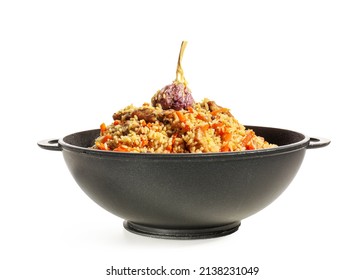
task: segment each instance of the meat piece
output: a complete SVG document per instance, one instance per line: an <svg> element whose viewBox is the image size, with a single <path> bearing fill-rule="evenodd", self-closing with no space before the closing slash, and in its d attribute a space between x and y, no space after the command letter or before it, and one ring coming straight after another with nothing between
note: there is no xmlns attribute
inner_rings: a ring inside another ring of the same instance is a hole
<svg viewBox="0 0 364 280"><path fill-rule="evenodd" d="M213 142L209 142L208 140L209 139L204 136L206 136L205 133L202 128L197 128L195 135L194 141L192 145L192 146L187 143L187 147L190 152L196 152L196 150L198 150L202 152L219 152L220 148L219 145Z"/></svg>
<svg viewBox="0 0 364 280"><path fill-rule="evenodd" d="M207 103L209 107L209 109L211 112L217 110L221 108L221 107L216 104L215 101L208 101Z"/></svg>
<svg viewBox="0 0 364 280"><path fill-rule="evenodd" d="M211 112L216 111L224 108L220 106L215 103L215 101L208 101L207 103L209 107L209 109ZM233 117L233 115L229 112L231 111L226 111L225 113L229 116Z"/></svg>
<svg viewBox="0 0 364 280"><path fill-rule="evenodd" d="M157 115L157 119L165 124L172 123L175 117L174 110L172 109L168 109L170 110L164 110L160 113Z"/></svg>
<svg viewBox="0 0 364 280"><path fill-rule="evenodd" d="M144 120L147 122L155 122L157 119L157 117L153 109L149 108L143 108L141 109L135 110L135 111L131 113L131 117L137 116L139 120L143 119Z"/></svg>
<svg viewBox="0 0 364 280"><path fill-rule="evenodd" d="M114 113L112 117L113 117L114 120L121 120L121 114L119 113Z"/></svg>
<svg viewBox="0 0 364 280"><path fill-rule="evenodd" d="M120 130L121 134L125 136L129 134L130 131L134 131L137 132L140 127L139 123L137 122L135 122L128 120L121 125L119 132Z"/></svg>
<svg viewBox="0 0 364 280"><path fill-rule="evenodd" d="M147 122L155 122L158 120L162 122L172 122L174 118L174 110L164 110L159 113L157 113L154 109L148 108L140 108L142 109L137 109L131 112L126 112L123 114L119 112L113 114L113 119L116 120L127 121L136 116L139 120L144 120Z"/></svg>
<svg viewBox="0 0 364 280"><path fill-rule="evenodd" d="M113 114L113 119L115 120L119 120L124 121L128 120L132 117L130 112L127 112L123 114L119 112Z"/></svg>

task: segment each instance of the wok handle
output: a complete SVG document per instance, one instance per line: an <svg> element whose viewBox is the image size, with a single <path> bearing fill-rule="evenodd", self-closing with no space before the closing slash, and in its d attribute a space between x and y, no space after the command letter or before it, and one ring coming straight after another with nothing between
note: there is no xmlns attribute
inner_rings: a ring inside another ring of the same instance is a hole
<svg viewBox="0 0 364 280"><path fill-rule="evenodd" d="M328 139L320 137L310 137L309 146L308 144L307 149L320 148L324 147L330 144L331 141Z"/></svg>
<svg viewBox="0 0 364 280"><path fill-rule="evenodd" d="M45 139L47 140L42 140L37 143L39 147L47 150L58 151L62 151L62 147L59 144L58 139Z"/></svg>

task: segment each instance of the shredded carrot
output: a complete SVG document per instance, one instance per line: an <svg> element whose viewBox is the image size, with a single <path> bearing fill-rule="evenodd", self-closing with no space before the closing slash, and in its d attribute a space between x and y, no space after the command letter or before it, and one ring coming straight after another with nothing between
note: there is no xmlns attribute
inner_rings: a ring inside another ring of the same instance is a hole
<svg viewBox="0 0 364 280"><path fill-rule="evenodd" d="M140 121L140 122L143 127L147 125L146 121L143 119L141 120Z"/></svg>
<svg viewBox="0 0 364 280"><path fill-rule="evenodd" d="M181 111L176 111L176 113L178 117L181 122L186 122L186 118L185 117Z"/></svg>
<svg viewBox="0 0 364 280"><path fill-rule="evenodd" d="M114 125L116 125L120 124L120 121L119 120L115 120L114 123Z"/></svg>
<svg viewBox="0 0 364 280"><path fill-rule="evenodd" d="M194 112L192 107L188 106L190 107L187 108L189 113L193 113Z"/></svg>

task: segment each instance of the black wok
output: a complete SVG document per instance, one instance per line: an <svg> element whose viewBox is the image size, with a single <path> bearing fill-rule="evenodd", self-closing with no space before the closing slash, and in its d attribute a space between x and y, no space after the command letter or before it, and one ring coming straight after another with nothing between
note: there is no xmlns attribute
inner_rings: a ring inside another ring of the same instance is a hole
<svg viewBox="0 0 364 280"><path fill-rule="evenodd" d="M241 220L258 212L274 201L288 186L295 176L301 165L307 149L323 147L329 144L329 140L321 138L310 138L298 132L275 128L252 126L247 126L271 143L277 143L279 147L271 149L237 152L194 154L154 154L122 153L96 150L88 148L99 134L99 129L75 133L58 140L56 139L40 141L38 145L43 149L62 151L66 164L77 183L88 196L106 210L124 219L124 228L138 234L162 238L187 239L208 238L226 235L236 231L239 227Z"/></svg>

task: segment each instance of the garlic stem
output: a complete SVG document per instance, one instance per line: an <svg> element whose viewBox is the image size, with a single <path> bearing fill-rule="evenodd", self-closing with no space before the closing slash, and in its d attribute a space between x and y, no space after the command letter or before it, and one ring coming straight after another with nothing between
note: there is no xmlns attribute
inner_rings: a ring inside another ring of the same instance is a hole
<svg viewBox="0 0 364 280"><path fill-rule="evenodd" d="M183 57L184 51L187 45L187 41L182 41L182 42L179 55L177 67L176 76L175 82L183 83L186 87L187 86L187 82L184 76L184 72L182 68L181 63Z"/></svg>

